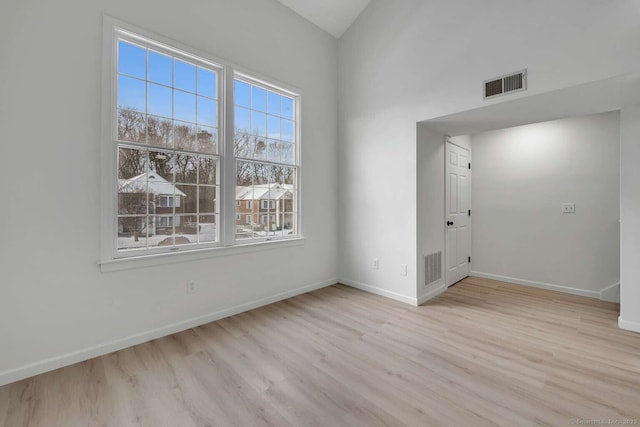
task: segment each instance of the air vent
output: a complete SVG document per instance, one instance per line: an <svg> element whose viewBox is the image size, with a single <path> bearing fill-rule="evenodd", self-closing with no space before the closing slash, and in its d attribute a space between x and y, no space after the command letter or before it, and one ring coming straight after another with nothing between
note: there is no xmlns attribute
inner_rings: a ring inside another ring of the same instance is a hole
<svg viewBox="0 0 640 427"><path fill-rule="evenodd" d="M442 270L441 266L442 258L442 250L434 253L424 256L425 262L425 286L429 285L440 280L442 277Z"/></svg>
<svg viewBox="0 0 640 427"><path fill-rule="evenodd" d="M527 86L526 81L526 70L521 71L502 76L494 79L488 80L484 82L484 99L492 98L501 95L526 90Z"/></svg>

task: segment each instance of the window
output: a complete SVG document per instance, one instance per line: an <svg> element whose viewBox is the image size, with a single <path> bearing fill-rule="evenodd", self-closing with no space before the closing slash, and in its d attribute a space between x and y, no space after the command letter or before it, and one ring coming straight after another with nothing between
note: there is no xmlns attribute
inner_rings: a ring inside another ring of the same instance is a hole
<svg viewBox="0 0 640 427"><path fill-rule="evenodd" d="M245 76L237 75L234 81L234 150L236 158L236 199L260 200L260 208L271 213L268 217L262 216L259 224L253 224L253 232L238 234L237 239L257 239L272 235L271 223L279 230L276 236L288 236L297 234L298 200L298 163L297 110L299 101L296 96ZM284 229L285 222L289 224L288 229Z"/></svg>
<svg viewBox="0 0 640 427"><path fill-rule="evenodd" d="M117 166L113 173L115 205L114 216L114 254L115 258L205 247L222 247L242 243L299 236L298 177L298 133L299 95L241 73L225 65L114 26L111 31L113 48L111 127L109 142ZM254 199L261 199L269 214L266 224L254 224L249 214L242 225L241 200L246 200L246 209L252 209ZM287 223L286 233L269 233L272 222L281 231ZM224 218L233 218L234 210L236 226L224 223ZM236 204L229 206L235 194ZM234 90L224 91L230 84Z"/></svg>
<svg viewBox="0 0 640 427"><path fill-rule="evenodd" d="M261 203L261 209L265 210L270 209L274 209L275 203L275 201L273 200L262 200Z"/></svg>

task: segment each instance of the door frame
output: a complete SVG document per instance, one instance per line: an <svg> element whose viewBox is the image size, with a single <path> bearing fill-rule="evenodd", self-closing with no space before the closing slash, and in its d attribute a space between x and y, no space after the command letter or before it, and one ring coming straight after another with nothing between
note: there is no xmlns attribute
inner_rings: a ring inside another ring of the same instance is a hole
<svg viewBox="0 0 640 427"><path fill-rule="evenodd" d="M448 285L448 274L449 276L447 259L448 249L447 237L448 227L446 223L448 216L448 209L446 201L448 176L447 175L447 144L449 143L463 149L468 150L469 154L469 162L471 165L472 153L471 144L469 147L465 147L452 141L450 135L445 135L444 140L444 156L443 160L444 164L444 186L443 190L444 198L444 202L443 211L444 215L442 223L443 227L444 243L443 262L444 282L445 288L452 286L457 282ZM469 185L468 198L469 198L468 203L469 209L471 209L472 195L472 170L470 168L468 178ZM471 251L472 247L472 216L469 216L468 229L469 227L469 245L468 252L470 258L472 255ZM471 260L469 263L469 275L471 272Z"/></svg>

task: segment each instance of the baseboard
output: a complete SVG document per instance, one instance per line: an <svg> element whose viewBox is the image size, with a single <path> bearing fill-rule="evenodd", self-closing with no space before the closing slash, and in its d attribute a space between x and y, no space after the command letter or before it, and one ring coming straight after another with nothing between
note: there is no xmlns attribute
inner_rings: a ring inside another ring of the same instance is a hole
<svg viewBox="0 0 640 427"><path fill-rule="evenodd" d="M417 306L418 302L417 298L408 296L377 287L361 283L353 280L347 279L340 279L339 282L346 285L371 293L382 296L411 305Z"/></svg>
<svg viewBox="0 0 640 427"><path fill-rule="evenodd" d="M443 292L447 289L446 285L443 283L439 284L434 287L428 287L426 291L422 295L418 297L418 305L421 305L428 300L429 300L435 297Z"/></svg>
<svg viewBox="0 0 640 427"><path fill-rule="evenodd" d="M179 332L208 323L292 297L338 283L337 279L330 279L324 281L283 292L278 294L200 316L123 338L40 361L12 369L0 372L0 386L53 370L97 357L139 344Z"/></svg>
<svg viewBox="0 0 640 427"><path fill-rule="evenodd" d="M630 331L640 333L640 322L631 321L623 320L621 316L618 318L618 322L619 328Z"/></svg>
<svg viewBox="0 0 640 427"><path fill-rule="evenodd" d="M472 276L502 281L527 286L556 291L582 296L600 299L601 295L601 291L593 291L559 285L516 278L494 274L475 271L471 271Z"/></svg>
<svg viewBox="0 0 640 427"><path fill-rule="evenodd" d="M616 303L620 303L620 283L618 282L600 291L600 299L604 301L614 302Z"/></svg>

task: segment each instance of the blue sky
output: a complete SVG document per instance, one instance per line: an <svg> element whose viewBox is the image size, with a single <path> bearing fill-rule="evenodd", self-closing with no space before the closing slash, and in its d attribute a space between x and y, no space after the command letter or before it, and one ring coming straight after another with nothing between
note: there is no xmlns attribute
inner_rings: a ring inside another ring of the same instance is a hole
<svg viewBox="0 0 640 427"><path fill-rule="evenodd" d="M210 127L217 127L217 72L123 41L119 41L118 52L118 107L134 109L149 114ZM236 80L234 84L235 110L235 127L248 130L252 133L272 139L293 142L294 134L294 99L242 81Z"/></svg>

